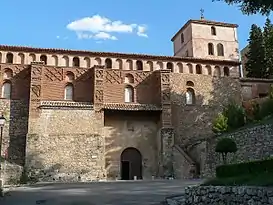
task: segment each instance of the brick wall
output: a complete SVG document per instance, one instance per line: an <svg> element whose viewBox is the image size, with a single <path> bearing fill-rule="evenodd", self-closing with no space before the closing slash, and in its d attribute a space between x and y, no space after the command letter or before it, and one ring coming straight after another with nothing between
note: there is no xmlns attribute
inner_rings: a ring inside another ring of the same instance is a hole
<svg viewBox="0 0 273 205"><path fill-rule="evenodd" d="M57 67L43 66L41 88L41 98L44 100L64 100L64 90L67 83L72 83L74 87L74 101L87 102L93 102L93 92L94 82L93 80L94 76L93 69L81 68L65 68ZM67 73L70 73L74 75L74 80L68 81L66 78Z"/></svg>
<svg viewBox="0 0 273 205"><path fill-rule="evenodd" d="M104 102L111 103L124 103L124 90L126 85L131 85L134 89L134 102L144 104L159 104L160 100L159 95L159 89L160 91L158 73L154 72L132 71L108 70L105 70L104 73ZM132 78L132 82L128 83L125 83L126 76L130 76Z"/></svg>

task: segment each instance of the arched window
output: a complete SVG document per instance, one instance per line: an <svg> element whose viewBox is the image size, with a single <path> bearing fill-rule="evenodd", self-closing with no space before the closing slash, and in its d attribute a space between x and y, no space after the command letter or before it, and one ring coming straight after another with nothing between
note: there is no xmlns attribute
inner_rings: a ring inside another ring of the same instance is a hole
<svg viewBox="0 0 273 205"><path fill-rule="evenodd" d="M209 43L208 46L208 54L210 55L214 55L214 47L212 43Z"/></svg>
<svg viewBox="0 0 273 205"><path fill-rule="evenodd" d="M123 64L121 59L117 59L116 62L119 69L122 70L123 68Z"/></svg>
<svg viewBox="0 0 273 205"><path fill-rule="evenodd" d="M229 76L230 74L229 68L228 67L224 67L224 76Z"/></svg>
<svg viewBox="0 0 273 205"><path fill-rule="evenodd" d="M86 57L84 59L85 63L85 67L88 68L90 68L91 64L91 62L90 58Z"/></svg>
<svg viewBox="0 0 273 205"><path fill-rule="evenodd" d="M197 64L199 65L196 65L196 74L202 74L202 69L201 65Z"/></svg>
<svg viewBox="0 0 273 205"><path fill-rule="evenodd" d="M187 88L186 95L186 103L187 105L191 105L195 104L195 93L193 89L191 88Z"/></svg>
<svg viewBox="0 0 273 205"><path fill-rule="evenodd" d="M185 34L181 33L181 44L184 43L184 35Z"/></svg>
<svg viewBox="0 0 273 205"><path fill-rule="evenodd" d="M214 71L214 76L219 77L221 76L221 70L219 66L215 66Z"/></svg>
<svg viewBox="0 0 273 205"><path fill-rule="evenodd" d="M138 61L140 60L136 61L136 64L137 70L143 70L143 65L142 61Z"/></svg>
<svg viewBox="0 0 273 205"><path fill-rule="evenodd" d="M73 73L69 71L66 73L66 77L65 80L68 82L72 82L75 78L74 73Z"/></svg>
<svg viewBox="0 0 273 205"><path fill-rule="evenodd" d="M19 53L18 55L20 59L20 64L23 64L21 65L25 64L25 55L23 53Z"/></svg>
<svg viewBox="0 0 273 205"><path fill-rule="evenodd" d="M216 35L216 29L213 25L211 28L211 35Z"/></svg>
<svg viewBox="0 0 273 205"><path fill-rule="evenodd" d="M108 68L112 68L112 60L109 58L108 57L105 61L105 67Z"/></svg>
<svg viewBox="0 0 273 205"><path fill-rule="evenodd" d="M160 70L163 69L163 63L161 62L157 62L158 69L156 70Z"/></svg>
<svg viewBox="0 0 273 205"><path fill-rule="evenodd" d="M212 70L210 65L206 65L206 73L207 75L211 75L212 74Z"/></svg>
<svg viewBox="0 0 273 205"><path fill-rule="evenodd" d="M54 66L58 66L58 57L55 55L52 56L54 62Z"/></svg>
<svg viewBox="0 0 273 205"><path fill-rule="evenodd" d="M127 66L127 68L125 69L129 70L133 70L133 64L132 60L126 60Z"/></svg>
<svg viewBox="0 0 273 205"><path fill-rule="evenodd" d="M153 62L149 61L147 62L149 69L149 71L153 71Z"/></svg>
<svg viewBox="0 0 273 205"><path fill-rule="evenodd" d="M73 60L73 67L80 67L80 61L78 57L74 57Z"/></svg>
<svg viewBox="0 0 273 205"><path fill-rule="evenodd" d="M40 60L42 63L43 61L46 66L47 64L47 56L45 55L41 55L40 58Z"/></svg>
<svg viewBox="0 0 273 205"><path fill-rule="evenodd" d="M5 79L11 79L13 76L13 71L11 69L7 68L8 69L5 69L3 77Z"/></svg>
<svg viewBox="0 0 273 205"><path fill-rule="evenodd" d="M133 87L129 86L127 86L126 85L125 90L124 96L125 94L124 98L125 96L125 102L128 103L135 101L134 100L134 96Z"/></svg>
<svg viewBox="0 0 273 205"><path fill-rule="evenodd" d="M172 71L170 72L173 72L173 64L169 62L167 64L167 69Z"/></svg>
<svg viewBox="0 0 273 205"><path fill-rule="evenodd" d="M8 53L6 56L6 63L13 63L13 54L12 53Z"/></svg>
<svg viewBox="0 0 273 205"><path fill-rule="evenodd" d="M134 83L134 78L132 74L126 74L124 81L126 83Z"/></svg>
<svg viewBox="0 0 273 205"><path fill-rule="evenodd" d="M224 48L223 44L219 43L217 46L217 52L218 56L224 56Z"/></svg>
<svg viewBox="0 0 273 205"><path fill-rule="evenodd" d="M65 88L65 94L64 92L65 98L63 99L68 100L73 100L73 91L74 89L72 84L67 84Z"/></svg>
<svg viewBox="0 0 273 205"><path fill-rule="evenodd" d="M186 86L194 87L194 83L191 81L187 81L186 84Z"/></svg>
<svg viewBox="0 0 273 205"><path fill-rule="evenodd" d="M95 65L101 65L101 58L97 57L96 59L95 57Z"/></svg>
<svg viewBox="0 0 273 205"><path fill-rule="evenodd" d="M183 73L183 67L182 63L177 63L178 71L179 73Z"/></svg>
<svg viewBox="0 0 273 205"><path fill-rule="evenodd" d="M0 51L0 63L2 63L2 53Z"/></svg>
<svg viewBox="0 0 273 205"><path fill-rule="evenodd" d="M2 86L2 93L1 94L2 98L9 99L11 98L11 83L9 82L5 82Z"/></svg>
<svg viewBox="0 0 273 205"><path fill-rule="evenodd" d="M65 67L69 67L69 57L67 56L63 56L63 64Z"/></svg>
<svg viewBox="0 0 273 205"><path fill-rule="evenodd" d="M33 62L37 61L36 60L36 55L34 54L29 54L30 59L30 63Z"/></svg>
<svg viewBox="0 0 273 205"><path fill-rule="evenodd" d="M188 63L187 65L188 69L188 73L192 74L193 72L193 68L192 64Z"/></svg>

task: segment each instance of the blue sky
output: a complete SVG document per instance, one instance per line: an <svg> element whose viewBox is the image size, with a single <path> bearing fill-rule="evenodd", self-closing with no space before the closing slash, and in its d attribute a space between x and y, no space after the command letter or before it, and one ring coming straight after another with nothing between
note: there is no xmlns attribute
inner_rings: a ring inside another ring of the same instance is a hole
<svg viewBox="0 0 273 205"><path fill-rule="evenodd" d="M240 43L240 50L245 46L249 33L249 28L253 22L261 26L264 24L265 17L258 15L246 16L242 14L236 6L229 6L221 2L213 2L210 0L141 0L76 0L48 0L40 2L36 0L3 0L1 3L0 19L2 19L1 23L0 44L39 47L62 48L70 49L117 52L144 53L159 55L173 55L172 43L170 39L181 27L188 19L199 19L201 7L205 10L205 19L239 24L238 32Z"/></svg>

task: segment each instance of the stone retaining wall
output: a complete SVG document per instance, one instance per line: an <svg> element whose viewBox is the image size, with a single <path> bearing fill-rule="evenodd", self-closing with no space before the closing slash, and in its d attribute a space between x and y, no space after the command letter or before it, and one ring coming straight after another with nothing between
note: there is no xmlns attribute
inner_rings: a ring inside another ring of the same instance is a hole
<svg viewBox="0 0 273 205"><path fill-rule="evenodd" d="M173 197L166 199L167 204L172 205L208 205L206 204L213 205L252 205L256 204L263 205L273 205L273 188L255 187L223 187L201 186L194 186L186 188L184 195Z"/></svg>
<svg viewBox="0 0 273 205"><path fill-rule="evenodd" d="M258 160L265 159L273 155L273 125L271 121L270 123L240 130L233 133L230 133L211 140L207 142L207 146L206 148L207 152L206 159L205 168L202 172L202 177L213 177L215 174L215 169L217 165L221 164L221 162L219 154L215 153L215 147L220 137L226 137L233 138L237 144L238 150L235 154L229 155L228 159L229 163L238 163L253 160Z"/></svg>

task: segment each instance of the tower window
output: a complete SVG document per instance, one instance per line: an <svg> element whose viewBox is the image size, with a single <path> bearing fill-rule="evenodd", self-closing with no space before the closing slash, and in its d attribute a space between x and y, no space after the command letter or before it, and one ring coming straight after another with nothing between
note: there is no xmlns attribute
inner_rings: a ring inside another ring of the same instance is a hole
<svg viewBox="0 0 273 205"><path fill-rule="evenodd" d="M42 63L43 61L46 66L47 64L47 56L45 55L41 55L40 58L40 60Z"/></svg>
<svg viewBox="0 0 273 205"><path fill-rule="evenodd" d="M181 44L184 43L184 34L182 32L181 37Z"/></svg>
<svg viewBox="0 0 273 205"><path fill-rule="evenodd" d="M216 29L213 25L211 28L211 35L216 35Z"/></svg>
<svg viewBox="0 0 273 205"><path fill-rule="evenodd" d="M65 91L65 100L73 100L73 91L74 89L72 84L68 84L67 86L66 84Z"/></svg>
<svg viewBox="0 0 273 205"><path fill-rule="evenodd" d="M217 46L217 52L218 56L224 56L224 48L223 44L219 43Z"/></svg>
<svg viewBox="0 0 273 205"><path fill-rule="evenodd" d="M73 67L80 67L80 59L78 57L74 57L73 60Z"/></svg>
<svg viewBox="0 0 273 205"><path fill-rule="evenodd" d="M13 63L13 54L12 53L8 53L6 56L6 63Z"/></svg>
<svg viewBox="0 0 273 205"><path fill-rule="evenodd" d="M11 83L9 82L5 82L2 86L2 95L1 93L2 98L9 99L10 99L11 95Z"/></svg>
<svg viewBox="0 0 273 205"><path fill-rule="evenodd" d="M109 58L108 57L105 61L105 67L108 68L112 68L112 60Z"/></svg>
<svg viewBox="0 0 273 205"><path fill-rule="evenodd" d="M214 47L212 43L209 43L208 46L208 54L210 55L214 55Z"/></svg>

